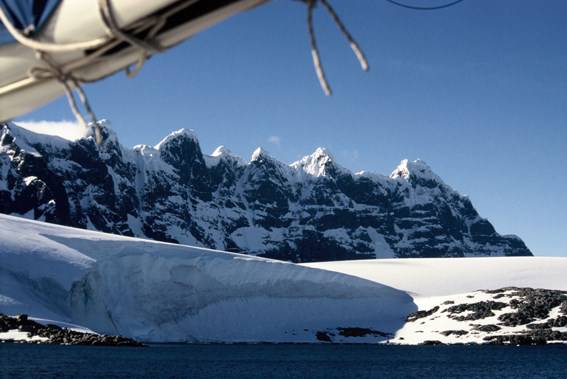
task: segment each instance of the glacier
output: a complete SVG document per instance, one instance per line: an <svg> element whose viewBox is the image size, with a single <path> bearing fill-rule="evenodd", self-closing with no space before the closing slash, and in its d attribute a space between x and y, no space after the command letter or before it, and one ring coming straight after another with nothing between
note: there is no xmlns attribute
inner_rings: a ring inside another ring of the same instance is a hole
<svg viewBox="0 0 567 379"><path fill-rule="evenodd" d="M264 342L283 343L307 343L326 342L415 344L437 336L441 325L433 319L423 326L405 322L409 314L449 301L471 302L475 296L485 299L488 295L477 291L513 286L551 289L567 291L567 258L527 257L395 259L345 261L298 264L245 255L84 230L0 214L0 313L9 315L26 314L37 320L108 334L117 334L147 342L252 343ZM446 337L443 342L482 341L482 337L471 333L470 339ZM363 337L352 335L365 330ZM466 324L459 327L471 329L473 325Z"/></svg>
<svg viewBox="0 0 567 379"><path fill-rule="evenodd" d="M372 281L339 273L305 267L290 263L206 249L118 236L48 224L0 214L0 313L11 315L25 313L33 317L80 325L100 333L122 335L153 342L316 342L316 331L339 327L361 327L390 332L400 329L406 315L416 308L411 297L406 293Z"/></svg>

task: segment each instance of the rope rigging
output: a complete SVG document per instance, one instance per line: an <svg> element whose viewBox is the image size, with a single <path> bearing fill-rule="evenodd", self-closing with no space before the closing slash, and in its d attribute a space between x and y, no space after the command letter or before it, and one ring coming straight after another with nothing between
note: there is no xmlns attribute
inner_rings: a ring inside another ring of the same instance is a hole
<svg viewBox="0 0 567 379"><path fill-rule="evenodd" d="M347 40L361 66L362 70L369 71L369 64L362 50L359 45L350 33L334 9L327 0L298 0L304 2L307 6L307 25L312 58L315 71L320 84L323 91L326 96L330 96L332 91L324 70L322 63L321 58L317 44L316 37L313 25L313 12L317 3L321 3L330 15L337 26L343 35ZM437 10L447 8L456 5L465 0L454 0L448 3L436 6L415 6L407 4L394 0L385 0L388 2L397 6L410 9L423 11L428 10Z"/></svg>
<svg viewBox="0 0 567 379"><path fill-rule="evenodd" d="M143 40L127 33L119 26L111 4L111 0L98 0L98 6L100 17L106 29L107 37L98 38L88 41L74 43L60 44L41 41L28 37L11 23L4 11L0 6L0 20L14 39L22 45L35 51L37 60L43 62L45 66L31 68L27 73L31 78L39 80L54 78L62 85L72 112L79 123L88 128L91 124L95 129L95 139L98 145L102 142L102 137L100 125L81 83L86 81L80 79L73 75L72 70L65 72L49 54L99 49L85 57L87 62L91 61L105 51L105 45L112 41L122 41L140 50L141 53L133 71L129 66L125 69L127 76L131 78L138 74L145 62L152 55L165 49L153 40L169 17L175 12L197 2L199 0L190 0L183 2L178 6L158 17L150 18L136 28L137 31L150 28ZM74 92L76 92L77 96L90 120L89 123L79 109Z"/></svg>
<svg viewBox="0 0 567 379"><path fill-rule="evenodd" d="M107 34L112 38L116 38L130 45L139 49L141 53L140 57L137 62L133 71L128 66L125 71L128 77L131 78L135 77L141 70L146 60L152 55L159 52L162 52L164 49L154 38L158 31L162 28L166 21L162 16L150 31L146 37L146 39L140 39L123 31L119 26L116 20L110 0L98 0L100 16L107 30Z"/></svg>
<svg viewBox="0 0 567 379"><path fill-rule="evenodd" d="M334 9L327 0L301 0L307 4L307 24L312 58L315 71L323 91L326 96L330 96L332 92L330 85L327 79L322 65L319 51L316 40L316 37L313 25L313 11L317 3L321 3L327 11L343 35L347 40L361 66L362 70L367 71L369 70L369 64L362 50L359 45L350 33Z"/></svg>
<svg viewBox="0 0 567 379"><path fill-rule="evenodd" d="M131 78L137 75L143 67L146 60L156 53L164 51L166 47L161 45L157 38L170 18L194 4L204 0L181 0L173 6L155 15L150 15L128 26L128 31L119 25L111 0L97 0L100 19L106 32L106 36L86 41L62 44L42 41L29 36L14 26L2 7L0 7L0 20L15 40L22 45L31 49L36 53L37 60L44 63L42 66L31 68L28 73L29 78L37 80L55 79L62 85L72 111L79 122L86 127L94 125L97 143L101 143L100 126L81 84L92 81L76 76L77 70L90 64L121 43L125 43L140 52L139 58L124 68L127 76ZM317 42L313 21L314 11L319 4L324 8L348 43L363 71L369 71L369 64L363 51L328 0L297 0L307 5L307 26L311 54L316 76L325 95L330 97L332 90L324 70ZM385 0L393 5L414 10L437 10L457 5L465 0L453 0L444 4L430 7L409 5L398 0ZM84 56L72 62L58 63L53 55L69 52L85 52ZM82 104L84 112L90 119L90 123L79 109L78 101Z"/></svg>
<svg viewBox="0 0 567 379"><path fill-rule="evenodd" d="M77 120L87 129L91 123L95 128L95 140L99 145L102 141L100 126L88 99L81 85L79 80L70 73L64 73L57 65L47 53L40 51L36 51L37 59L45 63L47 67L34 67L29 70L29 75L34 78L38 79L55 78L62 84L70 107ZM91 122L87 123L84 116L79 110L73 90L77 92L79 99L83 105L89 117Z"/></svg>

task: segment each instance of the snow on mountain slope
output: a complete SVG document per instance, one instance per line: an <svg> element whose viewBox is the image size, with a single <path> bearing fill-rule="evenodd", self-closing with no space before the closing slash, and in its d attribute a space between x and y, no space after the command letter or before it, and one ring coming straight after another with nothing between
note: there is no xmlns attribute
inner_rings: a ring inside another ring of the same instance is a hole
<svg viewBox="0 0 567 379"><path fill-rule="evenodd" d="M211 156L203 154L195 132L185 129L173 132L155 146L137 145L132 149L122 146L108 123L101 126L102 143L97 146L90 130L82 136L70 125L0 123L0 213L18 215L47 222L116 234L205 247L297 262L309 262L350 259L533 255L520 238L499 234L489 221L479 215L470 200L447 185L422 161L403 161L389 177L366 172L352 173L338 164L330 152L323 148L290 165L278 161L262 149L257 149L248 163L235 156L225 147L220 147Z"/></svg>
<svg viewBox="0 0 567 379"><path fill-rule="evenodd" d="M374 340L384 340L386 333L393 333L401 327L407 314L417 309L406 293L375 282L342 274L271 260L192 247L117 236L65 227L0 214L0 313L11 314L26 313L33 317L81 325L97 332L122 335L147 341L164 342L186 341L215 342L316 342L317 331L341 327L369 328L377 331Z"/></svg>
<svg viewBox="0 0 567 379"><path fill-rule="evenodd" d="M425 298L465 293L483 289L495 289L511 286L567 290L567 258L555 257L477 257L471 258L447 259L443 258L411 259L366 260L334 262L323 262L303 264L303 266L327 270L355 276L383 284L411 294L414 299Z"/></svg>
<svg viewBox="0 0 567 379"><path fill-rule="evenodd" d="M88 133L83 126L75 121L61 121L57 122L41 121L22 121L18 122L18 126L38 134L42 134L59 137L71 141L75 141L88 136Z"/></svg>

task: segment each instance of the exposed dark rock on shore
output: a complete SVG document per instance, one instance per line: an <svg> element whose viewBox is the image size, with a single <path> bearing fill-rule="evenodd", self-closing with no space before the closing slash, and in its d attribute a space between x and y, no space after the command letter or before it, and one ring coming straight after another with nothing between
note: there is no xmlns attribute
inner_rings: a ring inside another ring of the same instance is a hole
<svg viewBox="0 0 567 379"><path fill-rule="evenodd" d="M455 295L452 299L444 301L429 310L422 310L408 315L406 326L414 336L424 334L423 341L418 343L426 345L462 343L471 344L486 343L508 345L540 345L550 343L567 343L567 291L528 288L506 287L501 289L478 291L468 294ZM408 334L393 341L394 342L406 343ZM448 325L447 330L436 330L440 325ZM438 340L430 338L437 335L445 337ZM415 320L420 320L419 326L412 326Z"/></svg>
<svg viewBox="0 0 567 379"><path fill-rule="evenodd" d="M505 326L515 326L528 324L542 318L548 317L550 311L560 305L563 314L567 307L567 291L555 291L542 289L520 288L509 288L510 292L508 296L513 297L519 297L519 299L514 298L510 302L510 306L515 312L503 314L498 318ZM551 328L555 322L555 320L549 320ZM557 320L558 325L562 323L562 320Z"/></svg>
<svg viewBox="0 0 567 379"><path fill-rule="evenodd" d="M110 346L117 346L140 347L144 345L135 340L119 336L102 335L91 333L86 333L75 331L52 324L44 325L36 322L28 318L25 314L13 317L0 314L0 333L4 333L12 330L16 330L27 333L30 341L24 340L0 340L4 342L33 343L52 344L75 345ZM44 338L31 341L30 339L35 336Z"/></svg>
<svg viewBox="0 0 567 379"><path fill-rule="evenodd" d="M331 336L330 336L328 332L322 331L317 331L316 334L316 338L318 341L325 342L332 342Z"/></svg>
<svg viewBox="0 0 567 379"><path fill-rule="evenodd" d="M405 334L396 333L397 338L391 333L364 327L338 327L315 331L315 339L320 342L333 343L355 342L376 343L382 342L419 344L424 345L457 344L477 344L481 343L507 345L542 345L550 343L567 343L567 291L526 288L507 287L495 290L484 290L444 297L432 308L407 315L406 324L402 330ZM79 332L52 325L43 325L30 319L25 315L11 317L0 314L0 333L15 331L26 333L29 338L21 342L56 344L108 346L143 346L139 342L119 336L110 336Z"/></svg>
<svg viewBox="0 0 567 379"><path fill-rule="evenodd" d="M440 341L436 340L427 340L423 342L419 345L432 346L442 345L444 344Z"/></svg>
<svg viewBox="0 0 567 379"><path fill-rule="evenodd" d="M487 301L482 301L480 302L455 305L450 307L443 312L452 313L450 317L460 321L476 320L483 319L489 317L494 316L493 310L500 310L509 305L503 302ZM459 314L466 311L470 311L471 313L464 316L454 316L455 313Z"/></svg>
<svg viewBox="0 0 567 379"><path fill-rule="evenodd" d="M368 328L354 327L339 327L337 329L340 335L344 337L356 337L375 336L386 337L391 336L391 334L376 330Z"/></svg>
<svg viewBox="0 0 567 379"><path fill-rule="evenodd" d="M552 342L563 342L567 343L567 332L554 331L548 328L539 330L528 331L521 334L519 334L488 336L484 337L484 340L494 344L526 345L543 345Z"/></svg>
<svg viewBox="0 0 567 379"><path fill-rule="evenodd" d="M489 325L477 325L473 327L473 330L477 330L483 332L487 332L487 333L499 331L501 329L499 326L491 324L487 324Z"/></svg>
<svg viewBox="0 0 567 379"><path fill-rule="evenodd" d="M431 315L439 310L439 306L437 306L433 308L425 311L419 311L412 313L411 314L407 316L406 322L412 322L418 320L418 319L427 317Z"/></svg>
<svg viewBox="0 0 567 379"><path fill-rule="evenodd" d="M370 328L356 327L339 327L335 329L331 329L316 331L315 336L318 341L325 342L344 342L342 338L352 338L371 337L375 337L379 341L383 340L387 338L392 337L392 334Z"/></svg>

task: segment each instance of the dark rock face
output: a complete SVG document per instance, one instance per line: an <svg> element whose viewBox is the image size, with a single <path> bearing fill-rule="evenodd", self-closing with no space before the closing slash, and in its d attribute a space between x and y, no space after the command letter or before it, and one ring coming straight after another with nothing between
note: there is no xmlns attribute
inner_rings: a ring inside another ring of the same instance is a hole
<svg viewBox="0 0 567 379"><path fill-rule="evenodd" d="M358 327L338 327L338 328L316 331L315 336L316 340L322 342L327 342L331 343L336 342L356 342L357 338L371 337L374 342L384 341L394 335L391 333L381 331L370 328Z"/></svg>
<svg viewBox="0 0 567 379"><path fill-rule="evenodd" d="M481 302L461 304L452 306L445 311L451 314L450 317L456 320L461 321L467 321L483 319L489 317L494 316L493 310L499 310L504 308L508 306L508 304L502 302L490 301L481 301ZM457 315L466 311L472 312L464 316L459 316L453 315L456 313Z"/></svg>
<svg viewBox="0 0 567 379"><path fill-rule="evenodd" d="M419 311L412 313L406 317L406 322L412 322L422 318L428 317L430 316L439 310L439 306L437 306L425 311Z"/></svg>
<svg viewBox="0 0 567 379"><path fill-rule="evenodd" d="M26 332L30 338L36 336L45 338L47 340L36 340L32 343L76 345L107 346L137 347L144 346L141 343L131 339L119 336L112 336L78 332L51 324L47 325L40 324L32 320L28 319L27 315L20 315L16 317L12 317L0 314L0 333L6 332L12 330L18 330L22 332ZM3 342L14 342L9 340Z"/></svg>
<svg viewBox="0 0 567 379"><path fill-rule="evenodd" d="M446 330L439 333L445 336L449 336L453 335L460 336L468 334L469 332L465 330Z"/></svg>
<svg viewBox="0 0 567 379"><path fill-rule="evenodd" d="M316 339L321 342L332 342L332 340L328 332L321 331L317 331L316 334Z"/></svg>
<svg viewBox="0 0 567 379"><path fill-rule="evenodd" d="M435 307L428 310L424 310L408 315L407 322L415 321L421 318L419 327L446 337L455 337L449 342L472 343L482 343L520 345L538 345L550 343L567 343L567 333L563 328L567 327L567 291L527 288L506 287L498 289L478 291L466 296L466 299L473 299L480 295L486 299L482 301L457 303L453 301L446 301ZM432 330L440 323L452 324L455 329L447 330ZM490 300L498 298L503 301ZM459 322L455 328L455 321Z"/></svg>
<svg viewBox="0 0 567 379"><path fill-rule="evenodd" d="M516 289L512 289L510 296L516 296L520 299L511 299L510 306L515 312L501 314L499 318L503 325L508 326L526 325L537 320L547 318L552 309L560 306L562 311L567 301L567 292L541 289L521 288ZM556 320L549 320L545 323L550 327L559 326L565 322L565 317L560 317ZM531 326L532 329L541 329L545 326L536 324Z"/></svg>
<svg viewBox="0 0 567 379"><path fill-rule="evenodd" d="M487 324L489 325L479 325L474 327L474 330L479 330L477 331L485 332L489 333L499 331L501 328L499 326L491 324Z"/></svg>
<svg viewBox="0 0 567 379"><path fill-rule="evenodd" d="M371 336L390 337L392 333L388 333L368 328L354 327L339 327L337 329L340 336L347 337L360 337Z"/></svg>
<svg viewBox="0 0 567 379"><path fill-rule="evenodd" d="M552 342L558 343L559 342L567 342L567 333L565 332L555 331L551 329L538 329L521 334L503 335L486 336L484 340L491 343L496 344L525 345L543 345Z"/></svg>
<svg viewBox="0 0 567 379"><path fill-rule="evenodd" d="M299 262L390 257L440 257L532 255L519 237L499 235L488 221L480 217L469 200L450 188L422 161L403 161L389 177L363 173L354 174L339 166L326 150L320 149L290 166L280 163L259 148L247 164L222 147L211 156L204 155L195 136L187 129L174 132L154 147L140 145L128 150L121 146L109 127L102 128L103 142L97 146L91 136L73 141L31 132L13 124L0 125L0 212L20 215L49 222L129 236L145 237L163 241L188 244Z"/></svg>

